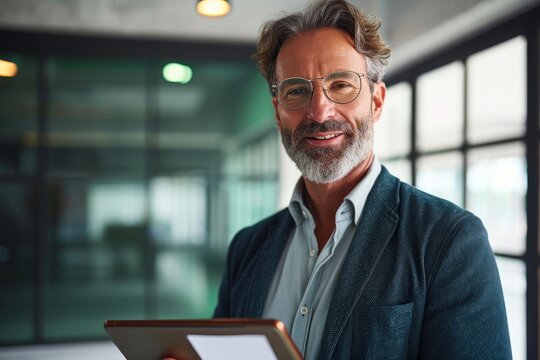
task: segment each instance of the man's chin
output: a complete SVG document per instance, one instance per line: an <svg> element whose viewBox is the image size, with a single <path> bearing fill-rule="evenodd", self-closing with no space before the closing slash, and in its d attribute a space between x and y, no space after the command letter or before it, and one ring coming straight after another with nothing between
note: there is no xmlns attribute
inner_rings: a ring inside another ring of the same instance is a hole
<svg viewBox="0 0 540 360"><path fill-rule="evenodd" d="M342 157L344 151L342 146L303 146L301 149L297 150L306 155L314 161L318 161L327 159L332 160L338 159Z"/></svg>
<svg viewBox="0 0 540 360"><path fill-rule="evenodd" d="M340 168L335 168L330 164L318 164L318 167L313 167L309 170L305 169L302 172L303 177L314 183L321 184L326 184L334 182L339 180L346 176L350 171L340 171Z"/></svg>
<svg viewBox="0 0 540 360"><path fill-rule="evenodd" d="M313 162L321 166L329 166L334 165L341 162L344 158L343 153L334 149L330 149L324 148L326 149L318 149L312 152L306 153L307 157Z"/></svg>

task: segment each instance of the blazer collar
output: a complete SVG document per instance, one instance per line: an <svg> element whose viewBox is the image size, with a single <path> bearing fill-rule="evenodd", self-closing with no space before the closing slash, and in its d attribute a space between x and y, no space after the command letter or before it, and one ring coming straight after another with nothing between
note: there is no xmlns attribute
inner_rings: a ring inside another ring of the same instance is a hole
<svg viewBox="0 0 540 360"><path fill-rule="evenodd" d="M362 215L345 260L333 294L328 313L321 346L320 359L330 359L346 323L363 293L365 287L387 244L395 231L399 218L397 211L397 207L399 203L399 183L398 179L389 174L384 166L367 199Z"/></svg>
<svg viewBox="0 0 540 360"><path fill-rule="evenodd" d="M279 214L275 224L269 228L268 234L259 252L260 255L252 277L252 283L250 287L249 298L248 298L245 317L258 318L262 317L266 297L276 268L282 255L290 233L295 223L289 211L286 209Z"/></svg>

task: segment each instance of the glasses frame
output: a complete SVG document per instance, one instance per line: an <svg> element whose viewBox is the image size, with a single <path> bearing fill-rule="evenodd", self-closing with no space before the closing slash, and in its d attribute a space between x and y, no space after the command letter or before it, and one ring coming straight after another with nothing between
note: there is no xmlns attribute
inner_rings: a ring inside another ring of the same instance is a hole
<svg viewBox="0 0 540 360"><path fill-rule="evenodd" d="M276 99L277 103L285 109L294 111L295 110L300 110L304 108L310 104L312 100L314 91L313 81L320 81L324 84L327 78L335 74L342 73L353 73L359 77L360 83L359 91L354 98L350 100L345 102L341 102L335 101L330 98L327 93L327 89L323 86L322 87L323 92L325 96L330 102L338 104L347 104L357 99L360 94L362 90L362 77L365 77L369 82L371 79L367 74L363 73L356 72L351 70L346 70L344 71L339 71L333 72L323 77L309 79L301 77L292 77L284 79L282 81L275 83L271 85L272 96ZM302 106L297 108L288 108L282 105L279 100L278 93L278 88L283 82L297 79L307 81L310 85L310 89L311 91L310 96L306 103Z"/></svg>

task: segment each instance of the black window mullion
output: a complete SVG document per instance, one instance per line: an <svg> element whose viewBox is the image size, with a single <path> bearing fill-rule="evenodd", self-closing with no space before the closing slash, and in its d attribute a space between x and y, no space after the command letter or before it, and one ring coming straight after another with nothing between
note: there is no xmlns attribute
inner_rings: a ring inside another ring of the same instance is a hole
<svg viewBox="0 0 540 360"><path fill-rule="evenodd" d="M467 184L468 162L468 157L469 145L467 140L468 126L468 67L467 60L466 58L462 60L464 70L463 73L463 115L462 113L463 119L462 144L461 150L462 160L462 203L464 208L467 208L468 204L467 193Z"/></svg>
<svg viewBox="0 0 540 360"><path fill-rule="evenodd" d="M410 82L411 88L411 122L410 145L411 179L412 185L416 186L417 178L417 162L418 158L417 141L417 105L416 107L417 99L417 83L418 77L413 77Z"/></svg>
<svg viewBox="0 0 540 360"><path fill-rule="evenodd" d="M527 161L527 177L528 183L526 207L527 213L527 227L526 252L525 256L527 289L526 294L526 307L527 359L539 359L538 343L539 333L539 290L538 283L539 259L538 255L539 241L539 181L540 177L539 168L539 151L540 139L538 130L539 126L540 115L538 99L540 98L540 70L539 29L532 21L526 35L527 39L527 125L526 145Z"/></svg>
<svg viewBox="0 0 540 360"><path fill-rule="evenodd" d="M48 96L46 76L46 65L47 57L41 53L38 57L37 87L38 85L37 110L38 131L37 136L37 165L34 180L34 199L32 206L35 210L33 215L34 223L34 257L35 261L34 276L35 285L34 302L34 342L39 343L44 342L45 316L45 298L46 264L47 248L46 243L47 239L45 230L46 226L46 197L47 193L46 184L47 155L45 139L46 138L47 120Z"/></svg>

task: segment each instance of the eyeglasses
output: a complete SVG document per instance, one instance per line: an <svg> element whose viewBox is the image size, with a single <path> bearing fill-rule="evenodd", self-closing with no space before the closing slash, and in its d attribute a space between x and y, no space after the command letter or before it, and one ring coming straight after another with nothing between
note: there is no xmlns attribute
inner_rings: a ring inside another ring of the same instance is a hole
<svg viewBox="0 0 540 360"><path fill-rule="evenodd" d="M341 71L330 74L323 78L306 79L299 77L287 78L276 84L272 85L272 92L278 103L284 108L288 110L298 110L303 108L311 101L313 94L313 80L322 81L322 88L325 95L330 101L339 104L344 104L349 103L356 99L361 92L362 84L361 77L369 78L366 74L349 71Z"/></svg>

